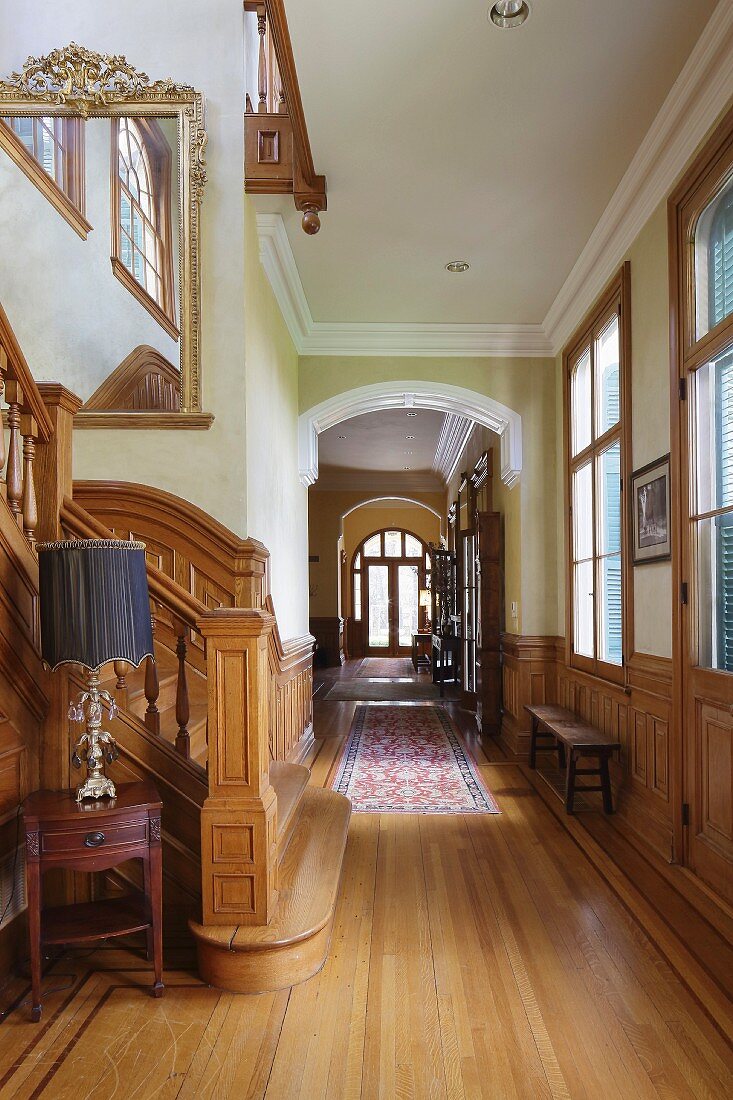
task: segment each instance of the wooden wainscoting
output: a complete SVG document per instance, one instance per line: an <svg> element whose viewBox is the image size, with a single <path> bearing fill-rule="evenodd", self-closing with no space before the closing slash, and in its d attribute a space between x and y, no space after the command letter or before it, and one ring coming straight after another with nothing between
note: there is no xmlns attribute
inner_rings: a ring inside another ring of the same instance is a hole
<svg viewBox="0 0 733 1100"><path fill-rule="evenodd" d="M344 647L344 620L338 616L322 616L320 617L311 617L309 621L310 631L316 642L316 662L319 667L333 667L343 664L345 660Z"/></svg>
<svg viewBox="0 0 733 1100"><path fill-rule="evenodd" d="M524 705L557 701L557 668L562 659L564 642L562 638L550 636L526 636L504 633L501 638L503 712L501 730L501 738L505 746L511 753L523 756L528 756L530 728L529 718Z"/></svg>
<svg viewBox="0 0 733 1100"><path fill-rule="evenodd" d="M270 731L270 759L300 763L308 753L313 740L313 712L312 705L313 683L313 659L314 639L310 634L283 642L278 629L272 598L267 596L264 608L275 617L275 626L269 638L268 656L271 678Z"/></svg>
<svg viewBox="0 0 733 1100"><path fill-rule="evenodd" d="M529 719L524 707L528 703L556 702L578 713L621 743L620 758L610 764L618 815L666 859L673 858L670 793L670 750L669 737L672 700L672 661L667 658L637 653L632 656L627 665L627 687L609 682L568 667L565 662L564 640L556 637L526 637L504 634L502 638L504 707L501 739L507 749L521 757L528 753Z"/></svg>

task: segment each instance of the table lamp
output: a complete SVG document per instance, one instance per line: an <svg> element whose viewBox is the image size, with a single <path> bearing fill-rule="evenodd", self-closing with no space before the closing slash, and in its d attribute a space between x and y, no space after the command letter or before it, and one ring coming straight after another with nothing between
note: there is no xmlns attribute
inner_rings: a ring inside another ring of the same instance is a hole
<svg viewBox="0 0 733 1100"><path fill-rule="evenodd" d="M429 610L431 606L431 592L427 589L421 589L419 593L419 606L424 609L424 630L428 631L430 627L430 614Z"/></svg>
<svg viewBox="0 0 733 1100"><path fill-rule="evenodd" d="M85 722L85 730L76 744L72 757L73 767L80 768L84 757L87 770L86 780L77 790L77 802L90 798L116 797L115 785L104 773L104 759L110 764L118 755L115 741L109 733L102 730L102 699L110 705L110 718L115 718L117 708L110 694L100 689L100 669L107 662L123 660L137 668L147 656L154 656L144 543L107 539L83 539L42 544L38 546L41 635L41 651L44 664L53 671L65 664L79 664L86 670L87 690L68 708L71 721Z"/></svg>

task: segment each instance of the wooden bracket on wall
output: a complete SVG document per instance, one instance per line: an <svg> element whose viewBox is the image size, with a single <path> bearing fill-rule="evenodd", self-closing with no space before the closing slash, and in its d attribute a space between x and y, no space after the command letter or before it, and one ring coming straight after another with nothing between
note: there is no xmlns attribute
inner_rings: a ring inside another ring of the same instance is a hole
<svg viewBox="0 0 733 1100"><path fill-rule="evenodd" d="M302 225L305 232L312 235L320 230L320 213L327 208L325 176L316 174L301 99L283 0L244 0L245 12L256 14L259 40L258 61L258 102L256 110L248 93L246 100L245 125L245 192L257 194L277 194L292 193L296 207L302 214Z"/></svg>

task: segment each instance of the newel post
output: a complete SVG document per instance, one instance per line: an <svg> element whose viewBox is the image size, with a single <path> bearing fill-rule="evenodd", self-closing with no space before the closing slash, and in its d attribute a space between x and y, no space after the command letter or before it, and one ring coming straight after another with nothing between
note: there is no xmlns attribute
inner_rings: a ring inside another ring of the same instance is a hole
<svg viewBox="0 0 733 1100"><path fill-rule="evenodd" d="M274 624L273 616L263 611L221 607L197 619L197 628L206 640L208 688L208 771L209 793L201 813L202 867L202 904L204 925L267 924L273 915L277 901L276 795L269 781L269 716L268 643Z"/></svg>

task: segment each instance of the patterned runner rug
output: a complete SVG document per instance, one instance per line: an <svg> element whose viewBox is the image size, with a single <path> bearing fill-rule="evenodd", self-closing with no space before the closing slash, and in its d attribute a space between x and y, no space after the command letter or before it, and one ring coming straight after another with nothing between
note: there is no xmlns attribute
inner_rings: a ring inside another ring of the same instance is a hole
<svg viewBox="0 0 733 1100"><path fill-rule="evenodd" d="M453 724L445 711L440 707L414 706L357 706L351 732L332 788L349 797L354 812L371 813L431 813L435 814L500 813L499 808L467 756Z"/></svg>
<svg viewBox="0 0 733 1100"><path fill-rule="evenodd" d="M364 658L357 672L357 677L395 677L404 678L417 676L410 658L399 658L370 657Z"/></svg>

